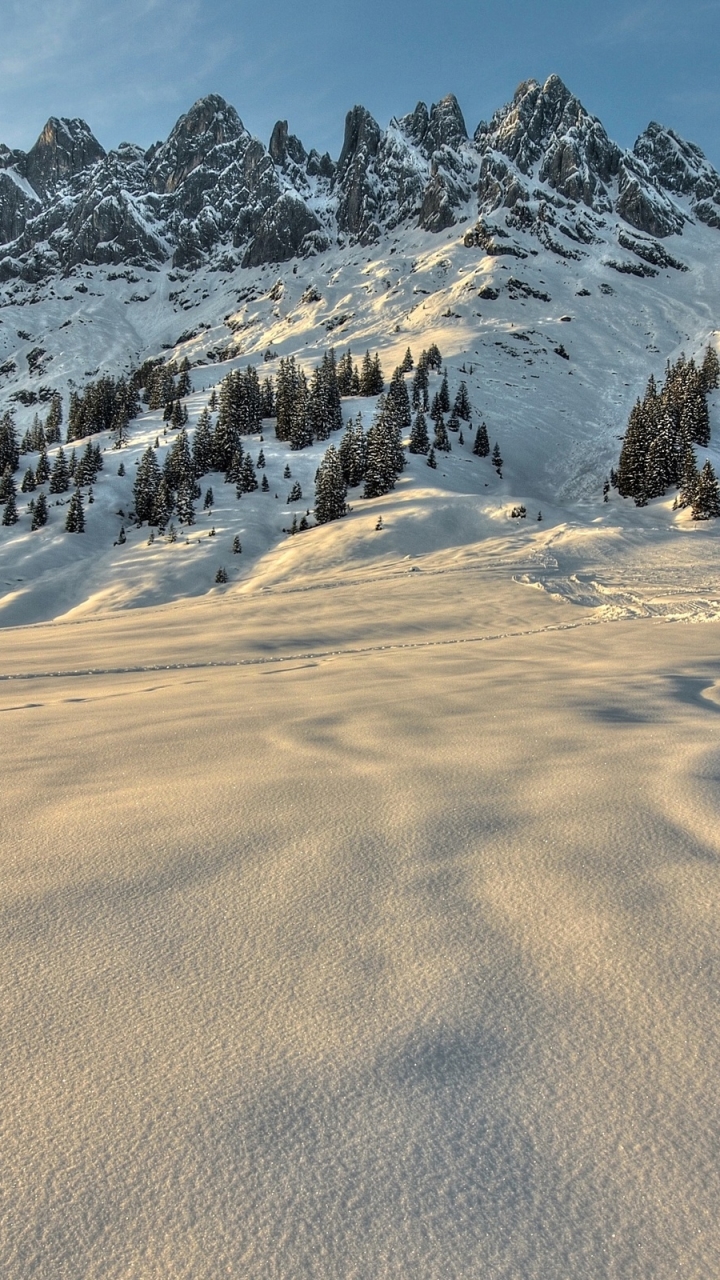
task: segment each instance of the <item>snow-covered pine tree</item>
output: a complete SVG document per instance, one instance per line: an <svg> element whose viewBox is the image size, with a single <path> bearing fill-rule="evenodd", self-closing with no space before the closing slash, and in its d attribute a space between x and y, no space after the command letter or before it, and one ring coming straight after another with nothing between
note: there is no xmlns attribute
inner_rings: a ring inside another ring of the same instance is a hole
<svg viewBox="0 0 720 1280"><path fill-rule="evenodd" d="M133 504L139 522L151 521L162 476L154 449L148 446L143 455L138 466L133 491Z"/></svg>
<svg viewBox="0 0 720 1280"><path fill-rule="evenodd" d="M454 411L458 418L469 423L471 416L471 410L466 383L462 380L455 399L454 406Z"/></svg>
<svg viewBox="0 0 720 1280"><path fill-rule="evenodd" d="M21 485L21 492L26 493L35 491L36 487L36 477L32 467L28 467L25 471Z"/></svg>
<svg viewBox="0 0 720 1280"><path fill-rule="evenodd" d="M493 448L492 455L492 465L500 475L503 464L503 460L500 451L499 444L496 442Z"/></svg>
<svg viewBox="0 0 720 1280"><path fill-rule="evenodd" d="M44 493L41 491L35 500L31 520L31 531L35 531L47 524L48 514L47 502Z"/></svg>
<svg viewBox="0 0 720 1280"><path fill-rule="evenodd" d="M720 491L714 470L709 460L703 465L694 488L691 516L694 521L705 520L720 516Z"/></svg>
<svg viewBox="0 0 720 1280"><path fill-rule="evenodd" d="M164 532L173 511L174 505L173 496L164 476L162 476L157 491L150 520L151 525L157 527L160 533Z"/></svg>
<svg viewBox="0 0 720 1280"><path fill-rule="evenodd" d="M437 462L435 454L434 448L431 447L428 456L426 465L433 469L437 469Z"/></svg>
<svg viewBox="0 0 720 1280"><path fill-rule="evenodd" d="M450 411L450 400L447 371L445 372L442 381L438 395L440 407L444 415Z"/></svg>
<svg viewBox="0 0 720 1280"><path fill-rule="evenodd" d="M214 452L213 433L210 416L206 407L201 413L198 419L193 440L192 455L194 474L198 478L208 473L212 468Z"/></svg>
<svg viewBox="0 0 720 1280"><path fill-rule="evenodd" d="M36 479L38 485L45 483L48 479L50 475L50 466L46 448L42 448L35 471Z"/></svg>
<svg viewBox="0 0 720 1280"><path fill-rule="evenodd" d="M195 523L194 492L194 479L190 477L182 480L177 488L175 508L178 519L183 524L190 526Z"/></svg>
<svg viewBox="0 0 720 1280"><path fill-rule="evenodd" d="M705 352L701 369L702 386L705 393L712 391L720 386L720 362L716 351L712 346L708 346Z"/></svg>
<svg viewBox="0 0 720 1280"><path fill-rule="evenodd" d="M18 517L15 492L14 487L8 494L5 501L1 522L3 526L10 526L17 523Z"/></svg>
<svg viewBox="0 0 720 1280"><path fill-rule="evenodd" d="M67 460L62 446L60 446L51 471L49 489L51 493L62 493L67 491L70 486L70 474Z"/></svg>
<svg viewBox="0 0 720 1280"><path fill-rule="evenodd" d="M430 446L426 420L422 411L418 409L411 431L409 443L409 452L413 454L421 454L425 455L428 453Z"/></svg>
<svg viewBox="0 0 720 1280"><path fill-rule="evenodd" d="M434 371L439 372L442 367L442 357L438 345L434 343L427 349L426 356L428 367Z"/></svg>
<svg viewBox="0 0 720 1280"><path fill-rule="evenodd" d="M234 451L228 467L225 474L225 483L233 483L240 488L243 468L243 464L245 455L242 445L239 441L237 447Z"/></svg>
<svg viewBox="0 0 720 1280"><path fill-rule="evenodd" d="M258 489L258 483L256 473L249 453L245 453L242 461L238 483L238 488L245 493L249 493Z"/></svg>
<svg viewBox="0 0 720 1280"><path fill-rule="evenodd" d="M62 399L59 393L55 392L52 397L50 408L47 415L44 432L46 443L51 444L60 443L61 435L61 427L63 418L62 405Z"/></svg>
<svg viewBox="0 0 720 1280"><path fill-rule="evenodd" d="M330 445L325 453L318 469L315 486L315 516L318 524L326 523L344 516L347 511L346 497L347 493L346 483L338 452L334 445Z"/></svg>
<svg viewBox="0 0 720 1280"><path fill-rule="evenodd" d="M412 353L410 347L408 346L400 367L402 373L407 373L412 372L414 365Z"/></svg>
<svg viewBox="0 0 720 1280"><path fill-rule="evenodd" d="M0 474L9 466L12 473L16 470L19 464L19 450L13 418L10 411L6 411L0 420Z"/></svg>
<svg viewBox="0 0 720 1280"><path fill-rule="evenodd" d="M180 369L177 393L178 397L183 398L192 393L192 384L190 374L190 363L186 356L180 365Z"/></svg>
<svg viewBox="0 0 720 1280"><path fill-rule="evenodd" d="M393 373L385 400L386 408L396 415L401 431L409 429L412 422L412 416L410 402L402 369L398 367Z"/></svg>
<svg viewBox="0 0 720 1280"><path fill-rule="evenodd" d="M190 494L194 493L194 467L186 430L183 427L165 456L163 467L163 473L169 488L177 493L182 485L189 486Z"/></svg>
<svg viewBox="0 0 720 1280"><path fill-rule="evenodd" d="M81 494L79 490L75 490L71 497L65 523L65 531L72 533L81 533L85 531L85 524L84 511Z"/></svg>
<svg viewBox="0 0 720 1280"><path fill-rule="evenodd" d="M0 502L5 502L7 498L11 493L14 495L16 494L16 487L13 477L13 473L8 463L4 469L0 478Z"/></svg>
<svg viewBox="0 0 720 1280"><path fill-rule="evenodd" d="M434 421L434 435L433 446L435 450L447 453L451 451L451 445L442 414L440 414Z"/></svg>

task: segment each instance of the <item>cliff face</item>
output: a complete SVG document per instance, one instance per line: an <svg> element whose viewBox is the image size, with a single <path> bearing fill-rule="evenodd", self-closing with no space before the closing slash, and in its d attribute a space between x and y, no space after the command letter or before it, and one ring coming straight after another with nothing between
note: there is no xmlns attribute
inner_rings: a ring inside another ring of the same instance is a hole
<svg viewBox="0 0 720 1280"><path fill-rule="evenodd" d="M720 178L698 148L652 122L630 151L622 151L556 75L542 85L532 80L520 85L513 99L469 138L460 105L452 94L428 109L424 102L383 130L364 107L356 106L347 114L343 147L337 162L310 150L279 120L267 147L248 132L234 108L215 94L202 99L177 121L167 140L145 151L128 143L107 154L83 120L50 119L29 153L0 147L0 279L40 280L85 261L151 267L169 259L187 269L218 261L246 267L311 254L344 237L366 244L404 224L439 232L462 220L477 222L476 239L481 244L485 218L501 216L509 229L530 232L549 250L573 257L608 216L616 216L640 232L659 238L680 233L689 217L720 228Z"/></svg>

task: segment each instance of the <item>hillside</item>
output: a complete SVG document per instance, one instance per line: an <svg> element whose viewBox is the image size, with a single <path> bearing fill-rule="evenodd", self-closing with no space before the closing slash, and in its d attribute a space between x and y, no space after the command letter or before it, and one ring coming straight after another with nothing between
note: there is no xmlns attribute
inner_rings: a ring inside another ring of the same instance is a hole
<svg viewBox="0 0 720 1280"><path fill-rule="evenodd" d="M383 133L359 107L348 116L345 145L337 164L312 157L280 124L267 151L247 135L234 112L222 100L204 99L180 120L167 141L143 158L132 184L117 155L105 156L84 123L52 121L31 153L2 153L0 174L6 235L12 195L23 230L0 253L0 407L11 407L20 436L59 390L67 417L68 395L104 373L118 375L151 358L191 362L193 393L187 400L190 434L213 389L230 370L254 364L260 376L276 375L280 358L294 354L309 374L326 349L379 352L387 380L409 345L415 358L434 341L441 349L453 397L462 379L468 385L474 429L483 419L505 458L502 476L470 454L470 434L435 473L412 457L398 484L398 554L422 554L495 536L517 504L551 524L640 529L687 527L687 513L672 514L670 501L657 502L640 514L614 493L604 505L601 486L617 458L629 411L651 372L660 377L667 359L700 354L715 339L720 273L717 254L720 180L698 151L655 124L624 154L554 76L544 85L525 83L511 103L469 137L454 98L396 121ZM158 437L163 456L162 412L135 418L121 459L99 435L105 459L83 537L64 534L64 509L51 506L47 528L29 533L28 497L20 496L18 525L0 530L1 615L6 625L58 616L76 608L157 602L212 590L216 568L226 566L231 583L249 583L261 558L282 544L290 519L283 470L288 460L304 494L298 511L313 507L313 477L326 443L292 455L267 422L262 435L272 495L246 494L240 503L218 473L202 479L216 500L178 545L147 544L148 530L131 526L133 469L145 447ZM277 186L304 192L323 227L322 236L259 253L256 231L241 254L233 244L252 196L237 176L254 154L266 180L265 215ZM177 209L192 191L218 233L191 256L186 249L189 232ZM112 236L96 210L113 205L106 188L112 174L128 201L123 226ZM393 539L348 540L347 560L387 555ZM152 208L157 222L153 253L127 230L134 217L148 227ZM375 506L350 493L352 528L376 519ZM343 416L371 422L374 403L345 398ZM698 457L717 460L714 440ZM228 183L235 192L231 225L227 201ZM431 217L432 191L445 212ZM242 556L230 553L235 535L241 538ZM128 541L114 546L124 523ZM103 198L87 212L91 192Z"/></svg>

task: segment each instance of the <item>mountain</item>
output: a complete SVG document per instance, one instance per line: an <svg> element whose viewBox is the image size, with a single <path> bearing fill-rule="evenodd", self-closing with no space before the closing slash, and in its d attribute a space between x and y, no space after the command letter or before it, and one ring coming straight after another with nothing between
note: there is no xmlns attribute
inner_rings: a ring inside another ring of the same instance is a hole
<svg viewBox="0 0 720 1280"><path fill-rule="evenodd" d="M580 243L590 243L601 220L613 213L635 230L660 238L680 233L690 217L720 226L720 179L699 150L653 123L630 151L622 151L555 75L543 85L531 80L520 85L512 101L469 137L461 109L452 94L428 109L423 103L382 130L367 110L358 106L348 113L342 150L337 162L306 147L279 121L267 147L249 134L234 108L214 94L200 100L176 123L167 140L144 151L128 143L106 154L84 121L50 119L29 153L0 148L0 279L37 282L81 263L156 266L168 261L183 269L221 262L248 267L318 253L344 236L368 245L401 225L441 232L464 218L504 212L513 228L533 231L544 245L557 252L555 233Z"/></svg>
<svg viewBox="0 0 720 1280"><path fill-rule="evenodd" d="M148 358L190 362L194 391L187 401L190 436L211 391L228 373L251 364L275 377L280 357L294 355L309 376L327 348L379 351L387 379L410 346L415 358L433 342L440 346L453 394L466 381L475 425L483 419L506 459L501 476L471 454L469 439L447 456L437 474L411 456L396 492L412 498L399 524L414 518L396 541L398 552L490 537L516 506L542 511L545 522L619 521L623 528L683 524L668 502L637 512L615 496L603 504L601 486L616 462L629 413L651 373L662 378L665 361L715 345L720 291L720 178L698 148L652 122L630 150L622 150L555 75L543 83L524 81L509 103L471 133L454 96L393 119L384 130L361 105L349 112L338 160L306 148L282 120L266 145L251 136L233 107L214 94L199 101L148 151L127 142L106 153L83 120L50 120L28 153L0 146L0 409L11 409L20 436L59 391L67 417L69 395L104 373L125 374ZM29 534L28 499L18 494L20 522L0 531L0 617L7 621L51 617L92 598L118 602L166 599L209 589L210 528L244 544L234 572L247 577L283 539L288 516L283 470L288 458L310 509L316 470L326 443L289 456L287 444L264 437L272 490L271 507L258 495L245 495L240 505L221 475L210 477L216 502L209 516L198 512L192 564L128 527L128 543L116 547L119 526L131 510L131 470L148 444L167 448L162 412L146 410L131 425L124 479L106 466L87 514L88 540L52 530L65 515L52 509L48 529ZM346 420L361 411L368 426L375 402L349 397L342 405ZM719 462L714 442L699 457ZM110 438L97 437L112 459ZM356 502L347 527L361 516Z"/></svg>

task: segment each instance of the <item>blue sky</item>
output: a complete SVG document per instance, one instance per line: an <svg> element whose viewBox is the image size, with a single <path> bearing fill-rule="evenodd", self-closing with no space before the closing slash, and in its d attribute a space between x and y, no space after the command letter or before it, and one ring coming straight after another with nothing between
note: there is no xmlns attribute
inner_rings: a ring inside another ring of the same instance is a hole
<svg viewBox="0 0 720 1280"><path fill-rule="evenodd" d="M234 105L249 129L267 142L275 119L286 118L306 145L339 154L345 113L356 101L367 105L382 125L422 99L429 103L451 91L458 96L469 130L510 97L519 80L558 72L619 143L628 146L652 118L697 141L720 168L720 0L657 0L645 2L561 0L469 0L279 0L263 5L237 0L43 0L0 0L0 141L28 149L50 114L84 117L106 148L128 139L146 145L167 135L175 120L198 96L218 91Z"/></svg>

